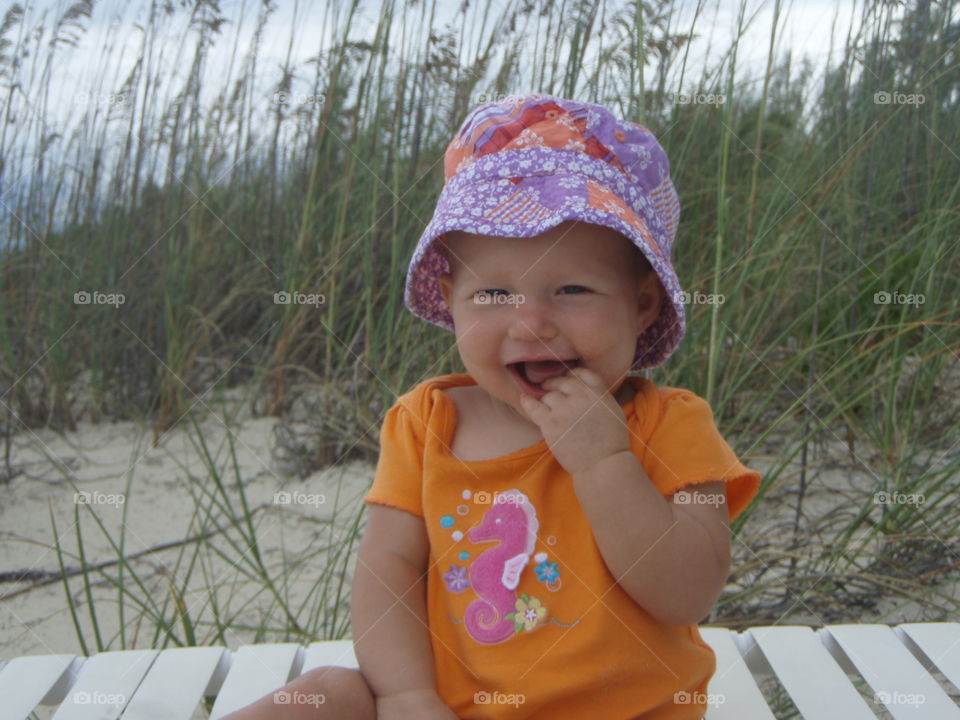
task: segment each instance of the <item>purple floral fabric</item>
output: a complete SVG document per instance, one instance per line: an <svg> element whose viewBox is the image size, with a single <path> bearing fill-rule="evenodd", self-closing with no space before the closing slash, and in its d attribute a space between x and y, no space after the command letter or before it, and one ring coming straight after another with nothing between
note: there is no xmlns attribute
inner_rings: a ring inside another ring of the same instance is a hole
<svg viewBox="0 0 960 720"><path fill-rule="evenodd" d="M443 576L446 583L448 591L460 593L470 586L470 582L467 575L467 568L453 564L448 572Z"/></svg>

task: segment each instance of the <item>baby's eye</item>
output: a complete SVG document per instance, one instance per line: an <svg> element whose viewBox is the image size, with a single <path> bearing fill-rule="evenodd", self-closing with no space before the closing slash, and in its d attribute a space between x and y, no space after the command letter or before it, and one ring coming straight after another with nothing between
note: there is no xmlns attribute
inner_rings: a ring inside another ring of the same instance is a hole
<svg viewBox="0 0 960 720"><path fill-rule="evenodd" d="M574 285L568 285L563 288L565 290L569 288L574 288L583 291L587 291L586 287ZM564 293L567 294L569 293Z"/></svg>

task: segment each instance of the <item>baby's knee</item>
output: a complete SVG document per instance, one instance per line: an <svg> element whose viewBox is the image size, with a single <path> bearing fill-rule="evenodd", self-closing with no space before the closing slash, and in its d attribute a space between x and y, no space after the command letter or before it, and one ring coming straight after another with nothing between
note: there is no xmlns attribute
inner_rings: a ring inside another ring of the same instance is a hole
<svg viewBox="0 0 960 720"><path fill-rule="evenodd" d="M359 670L335 666L322 666L307 671L293 681L301 691L318 695L323 698L321 702L331 708L350 708L364 716L366 711L375 712L375 701L369 687Z"/></svg>
<svg viewBox="0 0 960 720"><path fill-rule="evenodd" d="M361 683L366 686L365 682L359 670L337 666L320 666L307 671L299 676L296 681L317 690L325 688L331 689L344 687L350 688Z"/></svg>

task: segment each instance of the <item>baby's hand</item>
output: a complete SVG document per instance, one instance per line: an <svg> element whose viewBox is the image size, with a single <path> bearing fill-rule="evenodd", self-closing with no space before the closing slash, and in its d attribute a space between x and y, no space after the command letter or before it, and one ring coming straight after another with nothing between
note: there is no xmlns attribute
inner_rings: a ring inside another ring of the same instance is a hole
<svg viewBox="0 0 960 720"><path fill-rule="evenodd" d="M422 690L413 690L377 698L376 703L377 720L407 720L412 717L421 720L458 720L457 716L448 707L434 690L426 689Z"/></svg>
<svg viewBox="0 0 960 720"><path fill-rule="evenodd" d="M538 425L549 447L562 466L572 475L588 469L608 456L630 449L628 430L623 411L604 385L601 377L593 371L583 367L573 368L570 375L546 379L540 385L549 391L539 401L528 395L521 395L521 405L530 419Z"/></svg>

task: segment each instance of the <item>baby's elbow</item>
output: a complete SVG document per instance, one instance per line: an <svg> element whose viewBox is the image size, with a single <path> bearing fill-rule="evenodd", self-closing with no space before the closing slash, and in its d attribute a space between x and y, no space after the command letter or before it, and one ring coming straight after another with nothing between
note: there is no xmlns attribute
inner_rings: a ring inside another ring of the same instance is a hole
<svg viewBox="0 0 960 720"><path fill-rule="evenodd" d="M688 599L681 600L674 592L663 593L663 583L653 587L632 582L627 578L621 578L618 584L634 603L641 608L653 619L658 622L671 625L688 625L692 623L688 619L696 612L688 606Z"/></svg>
<svg viewBox="0 0 960 720"><path fill-rule="evenodd" d="M684 625L697 625L709 615L720 596L726 584L731 566L729 556L724 563L719 562L703 570L702 574L690 583L688 593L683 593L686 602L670 603L665 612L675 615L673 624Z"/></svg>
<svg viewBox="0 0 960 720"><path fill-rule="evenodd" d="M677 577L672 578L673 583L665 581L650 585L637 584L634 588L629 582L621 583L622 587L633 600L657 621L670 625L685 626L698 624L709 615L722 591L729 573L730 565L729 560L722 564L713 564L683 578Z"/></svg>
<svg viewBox="0 0 960 720"><path fill-rule="evenodd" d="M659 609L655 612L648 611L653 617L661 623L678 626L684 626L697 625L709 615L712 605L706 606L702 604L691 606L679 603L673 603Z"/></svg>

